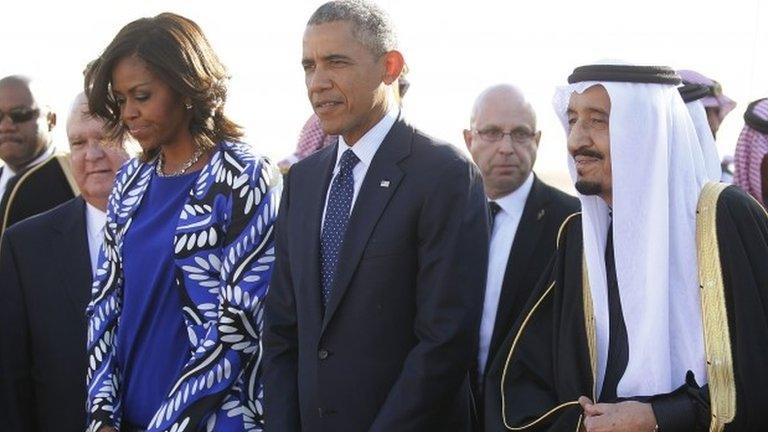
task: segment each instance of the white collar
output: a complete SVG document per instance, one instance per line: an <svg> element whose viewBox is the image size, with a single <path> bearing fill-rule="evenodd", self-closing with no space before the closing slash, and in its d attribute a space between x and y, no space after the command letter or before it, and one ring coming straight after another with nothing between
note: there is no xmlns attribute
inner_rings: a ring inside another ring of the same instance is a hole
<svg viewBox="0 0 768 432"><path fill-rule="evenodd" d="M369 166L379 147L399 116L399 109L395 103L394 106L390 105L390 108L380 121L365 133L353 146L349 146L344 140L343 136L339 136L339 140L337 152L337 165L342 155L346 150L351 149L363 165Z"/></svg>
<svg viewBox="0 0 768 432"><path fill-rule="evenodd" d="M106 213L91 204L86 202L86 221L87 229L89 236L96 238L101 235L101 231L104 227L106 223Z"/></svg>
<svg viewBox="0 0 768 432"><path fill-rule="evenodd" d="M489 199L489 201L493 201L497 203L505 213L512 214L521 213L524 207L533 185L534 177L533 171L531 172L523 183L516 189L510 193L500 198L493 200Z"/></svg>

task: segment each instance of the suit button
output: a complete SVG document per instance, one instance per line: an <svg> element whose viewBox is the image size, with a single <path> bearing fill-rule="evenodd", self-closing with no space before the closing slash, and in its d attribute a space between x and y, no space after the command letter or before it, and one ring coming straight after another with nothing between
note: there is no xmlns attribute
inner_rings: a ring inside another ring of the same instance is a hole
<svg viewBox="0 0 768 432"><path fill-rule="evenodd" d="M330 354L330 352L329 351L325 349L322 349L318 351L318 357L320 360L324 360L328 358Z"/></svg>

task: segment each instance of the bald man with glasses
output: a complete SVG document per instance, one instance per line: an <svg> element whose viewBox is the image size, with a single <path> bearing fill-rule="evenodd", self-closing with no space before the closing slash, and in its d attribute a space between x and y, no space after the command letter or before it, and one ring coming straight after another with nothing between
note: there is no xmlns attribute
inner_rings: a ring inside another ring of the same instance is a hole
<svg viewBox="0 0 768 432"><path fill-rule="evenodd" d="M491 364L508 332L518 317L537 281L554 252L558 228L569 215L579 210L579 204L577 199L543 183L532 171L541 135L537 129L535 112L520 90L510 85L497 85L487 89L478 96L473 109L469 129L464 131L465 143L482 174L492 222L488 266L476 369L475 389L478 411L478 422L482 424L486 366Z"/></svg>
<svg viewBox="0 0 768 432"><path fill-rule="evenodd" d="M10 76L0 79L0 159L4 162L0 169L0 236L11 225L36 214L46 211L74 197L78 192L66 155L55 155L55 147L52 143L51 133L56 124L56 115L50 108L39 102L40 95L29 78L21 76Z"/></svg>

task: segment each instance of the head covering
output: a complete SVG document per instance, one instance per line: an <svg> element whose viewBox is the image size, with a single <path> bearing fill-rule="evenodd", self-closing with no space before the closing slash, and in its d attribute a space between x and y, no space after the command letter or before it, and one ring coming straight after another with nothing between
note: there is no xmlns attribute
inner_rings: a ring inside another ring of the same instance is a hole
<svg viewBox="0 0 768 432"><path fill-rule="evenodd" d="M683 85L678 88L679 92L685 103L695 127L706 169L707 175L709 181L719 181L722 176L722 168L715 140L710 127L702 100L713 95L713 90L711 86L700 84L687 83L684 81Z"/></svg>
<svg viewBox="0 0 768 432"><path fill-rule="evenodd" d="M661 84L657 78L622 83L619 75L609 81L597 80L583 71L569 85L558 89L554 99L555 110L567 132L569 127L566 111L573 92L581 93L595 85L603 85L610 98L609 130L612 173L612 210L600 197L579 195L582 206L582 225L585 257L595 318L597 349L597 390L602 388L607 360L609 337L609 320L605 260L605 249L609 224L612 217L615 264L630 353L626 370L618 385L617 396L622 397L667 393L682 385L687 370L692 370L700 383L706 382L705 354L701 319L695 236L695 215L699 194L708 178L694 126L676 87L676 81L660 68L655 75L666 76ZM572 179L576 182L576 168L571 156L568 161Z"/></svg>
<svg viewBox="0 0 768 432"><path fill-rule="evenodd" d="M296 148L293 154L290 155L277 164L284 172L293 164L303 159L317 151L331 144L335 141L335 136L325 134L322 128L319 118L313 113L302 128Z"/></svg>
<svg viewBox="0 0 768 432"><path fill-rule="evenodd" d="M705 108L714 107L718 108L718 117L722 123L727 114L735 108L736 104L735 102L723 94L721 85L716 81L692 70L679 70L678 73L685 83L698 84L704 85L711 88L711 94L701 99L702 103Z"/></svg>
<svg viewBox="0 0 768 432"><path fill-rule="evenodd" d="M763 159L768 155L768 99L761 99L751 103L744 114L745 124L738 139L735 152L735 166L734 183L756 198L759 202L763 202L763 191L761 167Z"/></svg>

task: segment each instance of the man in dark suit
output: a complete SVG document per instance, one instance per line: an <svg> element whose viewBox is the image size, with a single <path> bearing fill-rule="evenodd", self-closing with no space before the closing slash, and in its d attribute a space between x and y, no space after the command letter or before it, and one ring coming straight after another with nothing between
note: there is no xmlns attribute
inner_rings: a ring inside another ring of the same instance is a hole
<svg viewBox="0 0 768 432"><path fill-rule="evenodd" d="M29 78L20 76L8 76L0 80L0 158L5 163L0 168L0 238L6 228L21 220L50 209L74 197L78 193L67 157L63 155L55 155L55 147L52 143L51 132L56 123L56 114L40 100L40 95Z"/></svg>
<svg viewBox="0 0 768 432"><path fill-rule="evenodd" d="M480 94L475 103L470 122L470 129L464 131L465 144L482 173L491 216L491 234L488 268L478 350L476 388L481 395L485 386L485 375L488 367L499 352L499 347L519 315L555 250L558 229L565 219L579 208L579 200L542 182L532 171L541 135L537 130L535 112L520 90L510 85L498 85L489 88ZM479 407L483 407L484 395L477 398ZM482 425L482 414L479 419Z"/></svg>
<svg viewBox="0 0 768 432"><path fill-rule="evenodd" d="M3 312L0 317L0 410L5 420L2 430L6 432L81 431L85 429L85 412L86 330L85 309L90 296L90 286L101 242L107 200L116 171L128 157L122 146L106 141L103 123L87 115L86 101L82 93L76 100L67 125L74 179L83 194L47 212L18 223L6 231L0 251L0 296L3 300Z"/></svg>
<svg viewBox="0 0 768 432"><path fill-rule="evenodd" d="M342 1L323 4L309 20L303 39L303 62L309 98L327 133L340 136L337 143L292 166L285 183L276 235L276 263L267 299L264 334L265 358L265 425L271 431L462 431L471 429L471 398L468 371L475 355L488 245L488 224L482 180L475 166L454 147L434 140L405 122L389 95L404 65L387 17L378 7L357 1Z"/></svg>

